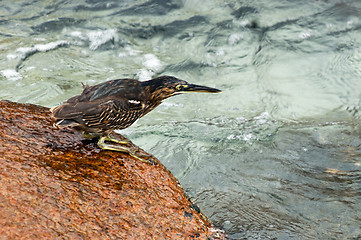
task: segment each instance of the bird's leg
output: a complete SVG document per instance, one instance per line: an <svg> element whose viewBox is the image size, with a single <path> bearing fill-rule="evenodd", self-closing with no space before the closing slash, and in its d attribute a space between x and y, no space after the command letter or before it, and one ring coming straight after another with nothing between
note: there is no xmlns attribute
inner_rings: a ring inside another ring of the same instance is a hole
<svg viewBox="0 0 361 240"><path fill-rule="evenodd" d="M125 140L121 140L114 138L108 137L110 136L105 136L105 141L109 141L117 143L126 145L130 145L129 141ZM83 137L86 139L91 139L100 137L102 136L98 133L92 133L86 132L82 132Z"/></svg>
<svg viewBox="0 0 361 240"><path fill-rule="evenodd" d="M133 150L129 147L125 146L122 146L114 144L105 143L105 141L111 141L118 143L122 143L122 141L115 139L118 141L113 141L114 139L112 138L107 137L109 136L103 136L102 138L101 136L97 144L101 149L108 150L118 151L127 153L131 156L143 162L154 164L154 162L150 160L143 159L142 157L146 157L148 155L141 155L135 153L139 150ZM126 142L126 145L129 145L129 142Z"/></svg>
<svg viewBox="0 0 361 240"><path fill-rule="evenodd" d="M91 139L95 138L100 137L100 135L95 133L83 132L82 131L82 136L86 139Z"/></svg>

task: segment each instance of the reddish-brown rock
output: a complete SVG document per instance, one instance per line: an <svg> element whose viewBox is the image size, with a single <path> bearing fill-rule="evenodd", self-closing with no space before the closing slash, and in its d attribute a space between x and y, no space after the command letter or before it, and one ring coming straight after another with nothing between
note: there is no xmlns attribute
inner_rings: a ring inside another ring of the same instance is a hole
<svg viewBox="0 0 361 240"><path fill-rule="evenodd" d="M80 133L69 130L60 130L53 127L48 108L27 104L20 104L7 101L0 101L0 239L225 239L224 234L214 231L208 220L194 208L177 181L167 169L154 158L156 165L144 163L120 152L98 150L95 142L84 140Z"/></svg>

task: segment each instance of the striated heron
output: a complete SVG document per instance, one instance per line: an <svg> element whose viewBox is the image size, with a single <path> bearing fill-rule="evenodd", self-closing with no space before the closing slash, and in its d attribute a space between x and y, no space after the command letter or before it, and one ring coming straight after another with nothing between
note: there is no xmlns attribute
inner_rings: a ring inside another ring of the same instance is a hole
<svg viewBox="0 0 361 240"><path fill-rule="evenodd" d="M112 138L108 135L115 129L124 129L130 126L137 120L158 106L166 98L186 92L201 92L216 93L221 92L221 90L204 86L192 84L180 79L170 76L163 76L142 82L132 79L121 79L109 81L92 86L85 86L82 93L69 99L61 105L51 108L51 116L57 120L53 125L60 128L69 127L81 131L85 138L99 138L97 145L103 149L125 152L138 159L145 162L150 162L143 159L128 147L128 142Z"/></svg>

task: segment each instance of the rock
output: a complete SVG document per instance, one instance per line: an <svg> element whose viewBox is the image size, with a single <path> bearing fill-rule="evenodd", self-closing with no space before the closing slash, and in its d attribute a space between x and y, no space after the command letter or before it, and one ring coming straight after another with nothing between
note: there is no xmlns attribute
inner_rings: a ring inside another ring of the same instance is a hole
<svg viewBox="0 0 361 240"><path fill-rule="evenodd" d="M7 101L0 101L0 239L194 239L226 239L224 232L213 229L210 223L188 199L176 178L154 157L155 166L135 159L124 153L100 150L94 141L84 140L79 132L68 130L61 130L53 127L48 108L27 104L20 104ZM142 149L141 154L146 154ZM116 134L120 138L124 138Z"/></svg>

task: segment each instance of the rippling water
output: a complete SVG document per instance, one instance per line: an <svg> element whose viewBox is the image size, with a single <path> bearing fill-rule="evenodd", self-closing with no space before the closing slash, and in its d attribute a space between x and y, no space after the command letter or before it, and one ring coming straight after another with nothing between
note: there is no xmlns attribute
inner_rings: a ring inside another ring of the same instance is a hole
<svg viewBox="0 0 361 240"><path fill-rule="evenodd" d="M192 82L222 89L223 94L189 94L172 98L122 133L143 148L157 156L179 179L189 194L216 226L224 229L234 239L361 239L361 130L360 126L361 68L361 2L348 0L308 1L276 0L242 1L229 0L189 1L185 0L115 1L84 0L86 1L0 1L0 98L49 106L56 105L81 91L81 83L93 84L112 79L130 77L142 80L164 74L176 76Z"/></svg>

